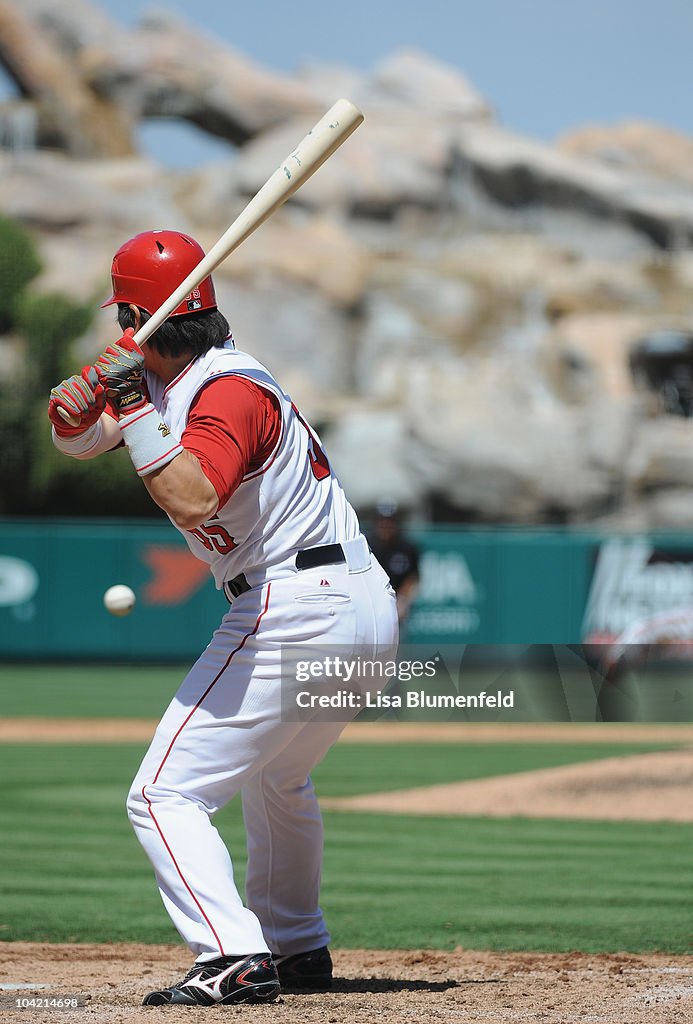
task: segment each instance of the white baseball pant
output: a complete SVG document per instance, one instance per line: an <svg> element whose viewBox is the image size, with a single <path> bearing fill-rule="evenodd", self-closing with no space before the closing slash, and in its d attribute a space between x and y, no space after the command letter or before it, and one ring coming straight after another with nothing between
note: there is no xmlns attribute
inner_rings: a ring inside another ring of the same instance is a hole
<svg viewBox="0 0 693 1024"><path fill-rule="evenodd" d="M339 721L283 721L280 712L281 647L299 642L335 645L342 651L357 650L366 658L387 651L394 657L397 641L396 601L385 572L367 553L344 564L322 566L274 579L236 599L163 716L128 796L128 814L138 837L153 864L162 900L180 934L199 960L266 951L283 956L327 945L330 939L319 904L323 836L321 816L309 774L341 732L349 712L341 712ZM210 818L239 792L242 796L248 851L245 907L236 888L230 856Z"/></svg>

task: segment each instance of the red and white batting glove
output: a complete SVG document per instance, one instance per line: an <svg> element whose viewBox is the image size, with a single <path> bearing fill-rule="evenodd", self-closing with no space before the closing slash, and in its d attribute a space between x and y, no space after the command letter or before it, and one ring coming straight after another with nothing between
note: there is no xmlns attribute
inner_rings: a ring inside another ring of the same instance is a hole
<svg viewBox="0 0 693 1024"><path fill-rule="evenodd" d="M100 383L109 395L121 416L127 415L145 406L148 402L144 381L144 353L133 337L134 329L129 327L120 339L113 345L108 347L95 362L95 368Z"/></svg>
<svg viewBox="0 0 693 1024"><path fill-rule="evenodd" d="M48 416L57 435L62 438L74 438L81 435L98 421L106 405L106 396L104 388L99 382L96 370L91 366L84 366L80 374L69 377L51 390L48 408ZM73 420L77 420L76 425L71 425L59 413L60 408Z"/></svg>
<svg viewBox="0 0 693 1024"><path fill-rule="evenodd" d="M144 377L144 354L133 338L134 331L129 327L118 342L106 349L95 363L95 368L101 383L118 410L120 430L135 469L140 476L146 476L164 467L184 450L181 444L171 433L158 412L148 399Z"/></svg>

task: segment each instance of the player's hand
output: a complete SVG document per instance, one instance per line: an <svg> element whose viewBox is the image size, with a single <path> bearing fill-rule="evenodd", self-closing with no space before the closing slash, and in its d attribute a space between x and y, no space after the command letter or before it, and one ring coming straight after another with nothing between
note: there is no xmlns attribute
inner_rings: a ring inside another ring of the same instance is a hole
<svg viewBox="0 0 693 1024"><path fill-rule="evenodd" d="M113 401L121 416L129 413L146 404L148 399L145 393L143 376L144 372L144 354L133 338L134 328L128 328L120 339L113 345L108 347L95 362L95 367L100 383Z"/></svg>
<svg viewBox="0 0 693 1024"><path fill-rule="evenodd" d="M97 372L93 366L84 366L81 373L64 380L51 390L48 408L48 416L58 435L62 437L73 437L82 433L98 420L106 405L106 395L103 387L99 382ZM71 426L61 415L58 409L63 409L76 424Z"/></svg>

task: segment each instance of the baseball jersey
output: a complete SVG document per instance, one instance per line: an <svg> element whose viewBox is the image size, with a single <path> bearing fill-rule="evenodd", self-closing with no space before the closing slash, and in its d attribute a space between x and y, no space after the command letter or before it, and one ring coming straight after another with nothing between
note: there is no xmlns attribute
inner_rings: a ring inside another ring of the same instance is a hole
<svg viewBox="0 0 693 1024"><path fill-rule="evenodd" d="M358 520L330 466L319 439L266 368L251 356L238 350L230 338L223 348L214 348L192 362L166 387L156 375L145 373L150 398L173 435L183 439L190 410L204 389L214 381L233 376L257 386L269 397L279 412L280 422L274 443L261 464L251 466L231 494L210 520L194 530L181 530L193 554L210 565L218 588L241 572L268 570L284 562L299 550L351 540L359 535Z"/></svg>

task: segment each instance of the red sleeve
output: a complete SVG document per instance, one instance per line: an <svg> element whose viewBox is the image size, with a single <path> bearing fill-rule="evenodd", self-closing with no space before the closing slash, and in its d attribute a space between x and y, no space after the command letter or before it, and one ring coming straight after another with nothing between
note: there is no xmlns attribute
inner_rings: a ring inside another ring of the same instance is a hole
<svg viewBox="0 0 693 1024"><path fill-rule="evenodd" d="M234 375L210 381L197 396L190 407L187 424L181 440L184 448L197 457L205 474L214 487L219 498L219 509L225 505L246 474L261 468L271 455L281 435L281 410L277 396L251 381Z"/></svg>

